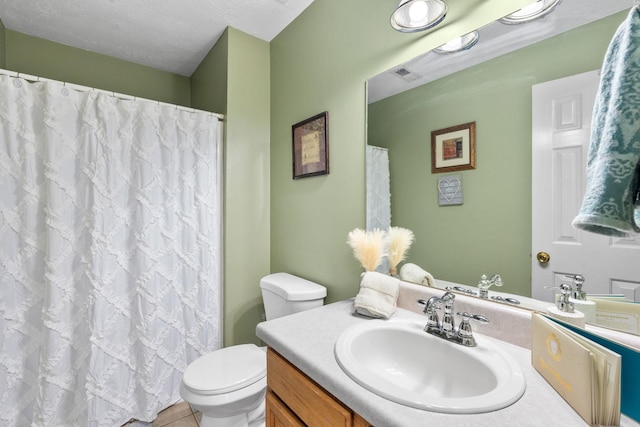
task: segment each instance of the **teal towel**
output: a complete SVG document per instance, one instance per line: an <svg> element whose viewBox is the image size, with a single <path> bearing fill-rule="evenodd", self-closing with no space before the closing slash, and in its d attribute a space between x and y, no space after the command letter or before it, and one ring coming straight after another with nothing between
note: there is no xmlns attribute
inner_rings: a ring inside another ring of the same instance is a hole
<svg viewBox="0 0 640 427"><path fill-rule="evenodd" d="M640 206L638 205L640 177L640 11L635 6L616 32L605 55L598 93L595 102L587 167L587 181L586 192L579 213L573 221L574 227L595 233L620 237L629 237L640 232Z"/></svg>

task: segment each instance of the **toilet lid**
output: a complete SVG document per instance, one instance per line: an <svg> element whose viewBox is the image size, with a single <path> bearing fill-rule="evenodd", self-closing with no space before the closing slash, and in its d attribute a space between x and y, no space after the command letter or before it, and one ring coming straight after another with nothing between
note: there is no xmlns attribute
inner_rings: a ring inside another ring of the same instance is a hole
<svg viewBox="0 0 640 427"><path fill-rule="evenodd" d="M183 375L183 384L192 391L201 394L211 395L228 393L245 387L252 384L265 377L266 373L266 353L254 344L244 344L224 348L207 354L192 362L186 369Z"/></svg>

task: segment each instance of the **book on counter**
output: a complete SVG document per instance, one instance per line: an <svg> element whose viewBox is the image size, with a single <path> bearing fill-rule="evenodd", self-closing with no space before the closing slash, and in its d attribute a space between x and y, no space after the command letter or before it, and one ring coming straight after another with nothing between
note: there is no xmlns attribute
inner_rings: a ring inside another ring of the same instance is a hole
<svg viewBox="0 0 640 427"><path fill-rule="evenodd" d="M586 338L540 313L532 313L532 365L559 394L566 400L587 423L593 425L613 426L620 424L621 408L621 356L605 347Z"/></svg>

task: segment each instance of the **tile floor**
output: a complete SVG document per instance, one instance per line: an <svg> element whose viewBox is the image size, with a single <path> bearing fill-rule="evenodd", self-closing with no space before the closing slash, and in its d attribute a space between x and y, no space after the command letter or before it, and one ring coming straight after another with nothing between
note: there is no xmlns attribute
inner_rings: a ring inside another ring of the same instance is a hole
<svg viewBox="0 0 640 427"><path fill-rule="evenodd" d="M180 402L166 409L159 413L157 418L152 422L152 427L199 427L199 423L201 418L201 413L192 411L192 410L188 403L184 402ZM121 427L127 427L127 423L125 425Z"/></svg>
<svg viewBox="0 0 640 427"><path fill-rule="evenodd" d="M187 402L180 402L162 411L154 421L152 425L154 427L199 427L199 422L202 415L198 412L193 412L191 408Z"/></svg>

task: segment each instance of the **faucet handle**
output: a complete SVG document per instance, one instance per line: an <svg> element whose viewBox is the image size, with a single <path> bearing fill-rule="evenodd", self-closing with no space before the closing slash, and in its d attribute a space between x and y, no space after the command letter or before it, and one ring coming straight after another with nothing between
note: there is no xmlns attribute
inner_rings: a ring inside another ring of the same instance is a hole
<svg viewBox="0 0 640 427"><path fill-rule="evenodd" d="M435 300L426 301L420 298L417 302L425 306L423 311L427 316L427 323L424 328L425 332L433 333L434 332L439 333L441 329L441 324L436 310L437 306L437 301Z"/></svg>
<svg viewBox="0 0 640 427"><path fill-rule="evenodd" d="M430 306L429 302L423 299L419 299L418 298L417 303L424 306L423 310L422 310L424 314L428 314L430 312L435 312L435 304L431 305Z"/></svg>
<svg viewBox="0 0 640 427"><path fill-rule="evenodd" d="M477 296L477 294L476 292L466 288L459 286L455 286L453 287L447 286L445 289L449 291L455 290L455 291L468 295Z"/></svg>
<svg viewBox="0 0 640 427"><path fill-rule="evenodd" d="M484 316L476 314L470 314L466 312L457 312L456 314L462 317L463 317L463 321L466 320L473 320L479 323L481 323L485 324L490 322L488 318Z"/></svg>
<svg viewBox="0 0 640 427"><path fill-rule="evenodd" d="M489 319L484 316L475 314L470 314L466 312L458 312L457 315L461 316L463 319L460 324L458 330L458 337L461 344L466 346L473 347L477 345L475 338L473 336L473 332L471 327L470 320L473 320L480 323L489 323Z"/></svg>
<svg viewBox="0 0 640 427"><path fill-rule="evenodd" d="M430 298L430 299L426 301L423 299L419 299L418 298L417 303L424 305L423 313L427 314L429 312L436 312L434 311L442 305L442 304L446 302L446 300L434 296Z"/></svg>

